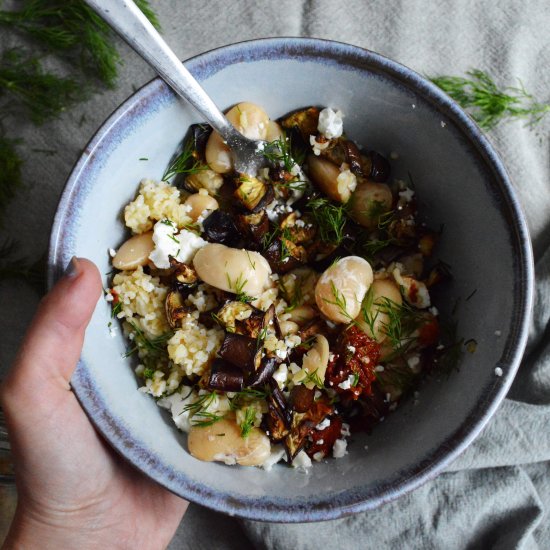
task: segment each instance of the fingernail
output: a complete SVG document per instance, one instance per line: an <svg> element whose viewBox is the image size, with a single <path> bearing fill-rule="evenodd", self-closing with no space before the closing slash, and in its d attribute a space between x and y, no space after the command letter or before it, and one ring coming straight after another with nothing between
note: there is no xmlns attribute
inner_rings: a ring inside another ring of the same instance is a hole
<svg viewBox="0 0 550 550"><path fill-rule="evenodd" d="M77 256L73 256L67 266L64 272L64 276L70 278L74 277L78 274L79 270L79 264Z"/></svg>

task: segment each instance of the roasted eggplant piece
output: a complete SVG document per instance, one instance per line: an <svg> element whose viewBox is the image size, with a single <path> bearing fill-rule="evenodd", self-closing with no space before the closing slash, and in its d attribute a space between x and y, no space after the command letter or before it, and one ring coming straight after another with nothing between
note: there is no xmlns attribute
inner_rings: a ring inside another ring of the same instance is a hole
<svg viewBox="0 0 550 550"><path fill-rule="evenodd" d="M257 178L247 175L241 175L236 182L238 186L234 194L238 201L249 211L255 211L266 206L274 199L274 192L272 186L263 182Z"/></svg>
<svg viewBox="0 0 550 550"><path fill-rule="evenodd" d="M375 151L371 150L365 155L361 155L363 173L366 177L371 179L376 182L386 182L389 178L391 170L389 162L387 159Z"/></svg>
<svg viewBox="0 0 550 550"><path fill-rule="evenodd" d="M286 129L291 129L295 128L299 130L304 140L309 143L309 136L317 134L317 130L320 110L316 107L311 107L299 110L287 116L281 120L282 127Z"/></svg>
<svg viewBox="0 0 550 550"><path fill-rule="evenodd" d="M184 147L188 147L192 151L192 155L195 160L205 163L205 154L206 144L212 132L212 128L209 124L202 123L191 125L184 139Z"/></svg>
<svg viewBox="0 0 550 550"><path fill-rule="evenodd" d="M220 358L217 358L212 362L210 376L208 382L208 387L214 390L218 390L226 392L237 392L243 390L244 374L242 369Z"/></svg>
<svg viewBox="0 0 550 550"><path fill-rule="evenodd" d="M287 239L279 237L272 241L272 242L264 252L264 256L267 260L272 270L277 273L285 273L302 265L306 258L307 254L304 247L296 245Z"/></svg>
<svg viewBox="0 0 550 550"><path fill-rule="evenodd" d="M262 348L257 339L248 337L241 334L226 332L224 340L219 351L219 354L221 358L238 367L248 373L252 373L259 369L262 356Z"/></svg>
<svg viewBox="0 0 550 550"><path fill-rule="evenodd" d="M266 398L268 406L268 413L265 419L265 431L273 442L280 442L288 435L292 422L292 418L293 414L288 405L285 398L276 381L270 377L269 384L272 393Z"/></svg>
<svg viewBox="0 0 550 550"><path fill-rule="evenodd" d="M167 319L170 326L173 329L181 328L183 319L194 309L189 306L185 305L183 296L179 290L173 290L168 292L165 302L165 310Z"/></svg>
<svg viewBox="0 0 550 550"><path fill-rule="evenodd" d="M172 275L175 287L183 293L193 289L198 285L199 279L197 274L193 267L184 263L179 262L172 257L168 259L173 270Z"/></svg>
<svg viewBox="0 0 550 550"><path fill-rule="evenodd" d="M359 149L354 142L343 138L339 138L332 141L328 148L321 152L321 156L328 159L337 166L341 166L343 163L347 163L351 172L358 176L364 176L363 160Z"/></svg>
<svg viewBox="0 0 550 550"><path fill-rule="evenodd" d="M265 210L263 209L258 212L249 214L239 214L236 218L238 228L241 233L247 240L251 240L259 246L264 240L269 231L269 219Z"/></svg>
<svg viewBox="0 0 550 550"><path fill-rule="evenodd" d="M257 370L251 373L247 379L246 383L247 387L254 388L259 388L264 386L268 382L279 365L279 360L275 357L264 357L261 361L260 366Z"/></svg>
<svg viewBox="0 0 550 550"><path fill-rule="evenodd" d="M240 241L241 236L234 222L233 216L225 211L218 209L211 213L203 222L204 235L209 242L225 244L227 246L233 247Z"/></svg>
<svg viewBox="0 0 550 550"><path fill-rule="evenodd" d="M294 411L300 413L304 413L309 410L314 401L315 389L309 389L301 383L300 385L294 386L290 394L290 404Z"/></svg>
<svg viewBox="0 0 550 550"><path fill-rule="evenodd" d="M289 433L284 440L284 445L287 455L288 462L291 463L298 453L302 450L306 443L307 439L306 439L312 427L307 421L304 421L305 413L293 413L291 428Z"/></svg>
<svg viewBox="0 0 550 550"><path fill-rule="evenodd" d="M247 336L251 338L257 339L264 327L272 318L271 312L265 312L247 303L234 300L230 300L225 303L215 316L223 325L227 331ZM269 318L265 318L269 313Z"/></svg>

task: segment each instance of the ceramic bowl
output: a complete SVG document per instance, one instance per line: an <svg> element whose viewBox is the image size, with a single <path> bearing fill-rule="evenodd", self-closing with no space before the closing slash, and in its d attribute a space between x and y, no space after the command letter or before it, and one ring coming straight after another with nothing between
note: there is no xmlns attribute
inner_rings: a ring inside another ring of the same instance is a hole
<svg viewBox="0 0 550 550"><path fill-rule="evenodd" d="M445 229L436 255L451 265L454 279L438 306L447 314L459 299L457 335L477 341L477 351L463 355L459 371L424 383L417 399L407 402L368 435L354 435L346 457L314 465L307 474L278 464L272 471L197 461L186 452L186 436L175 429L166 413L138 390L130 359L123 358L126 344L119 330L115 338L109 336L110 306L99 302L87 332L83 352L71 383L81 404L101 434L131 464L178 495L221 512L257 520L295 522L326 520L372 508L413 489L442 471L478 435L508 391L525 347L533 284L532 256L526 223L501 160L470 118L436 87L410 69L370 51L335 42L294 38L257 40L228 46L200 55L184 63L223 110L244 99L262 105L273 118L310 104L337 107L345 113L345 132L356 141L387 155L396 153L392 166L394 177L412 177L429 225ZM122 207L134 197L142 177L160 178L189 125L200 120L192 108L174 95L163 81L155 79L131 96L107 120L87 146L68 180L53 226L49 262L49 281L52 285L73 255L91 258L103 274L111 271L108 249L122 243L126 235L120 216Z"/></svg>

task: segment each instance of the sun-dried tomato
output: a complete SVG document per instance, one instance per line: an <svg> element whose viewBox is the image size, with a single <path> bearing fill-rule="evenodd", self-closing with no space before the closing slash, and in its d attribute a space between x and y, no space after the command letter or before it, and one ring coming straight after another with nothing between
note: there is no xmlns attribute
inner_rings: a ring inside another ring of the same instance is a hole
<svg viewBox="0 0 550 550"><path fill-rule="evenodd" d="M418 339L419 344L423 347L427 347L435 345L438 341L440 333L439 324L438 319L434 316L430 315L430 316L426 318L426 322L420 326L418 330L419 334Z"/></svg>
<svg viewBox="0 0 550 550"><path fill-rule="evenodd" d="M310 433L309 438L310 440L306 448L306 453L311 457L320 451L324 456L328 456L336 440L341 437L342 425L343 423L340 415L330 416L330 425L321 430L314 428Z"/></svg>
<svg viewBox="0 0 550 550"><path fill-rule="evenodd" d="M343 332L338 342L337 351L329 360L326 375L328 386L340 394L352 396L356 400L362 394L371 395L371 385L376 378L375 369L380 357L380 344L357 328L353 326ZM340 384L346 385L351 376L354 380L349 388L342 388Z"/></svg>
<svg viewBox="0 0 550 550"><path fill-rule="evenodd" d="M120 300L118 292L113 289L110 289L109 292L113 298L112 302L111 302L113 306L119 303Z"/></svg>

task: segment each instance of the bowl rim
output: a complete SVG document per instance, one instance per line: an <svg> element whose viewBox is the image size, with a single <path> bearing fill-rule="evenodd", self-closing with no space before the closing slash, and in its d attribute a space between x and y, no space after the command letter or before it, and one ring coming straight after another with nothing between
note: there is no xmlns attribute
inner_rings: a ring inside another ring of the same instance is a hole
<svg viewBox="0 0 550 550"><path fill-rule="evenodd" d="M154 453L144 456L138 442L128 442L130 434L121 432L100 396L93 397L93 380L84 362L80 361L71 381L72 388L93 424L114 449L139 470L179 496L215 510L247 519L280 522L299 522L329 520L372 509L417 488L439 474L469 446L491 418L509 390L520 363L527 340L534 289L534 269L532 248L527 224L510 179L502 162L487 138L460 106L430 81L411 69L382 55L354 45L323 39L295 37L282 37L248 40L216 48L192 57L183 63L199 81L225 67L240 61L254 61L271 58L276 54L276 59L321 59L328 63L340 63L385 76L416 92L453 122L488 170L503 201L499 212L510 221L509 232L512 246L517 256L513 326L502 356L507 358L502 363L503 375L484 388L478 401L459 428L448 437L439 448L406 472L402 471L400 479L382 482L376 491L345 491L337 496L330 494L312 504L265 501L201 490L194 481L154 464ZM49 248L47 281L49 290L63 274L64 231L67 215L91 156L110 130L135 105L167 87L157 76L141 87L118 106L93 135L72 169L60 199L52 227Z"/></svg>

